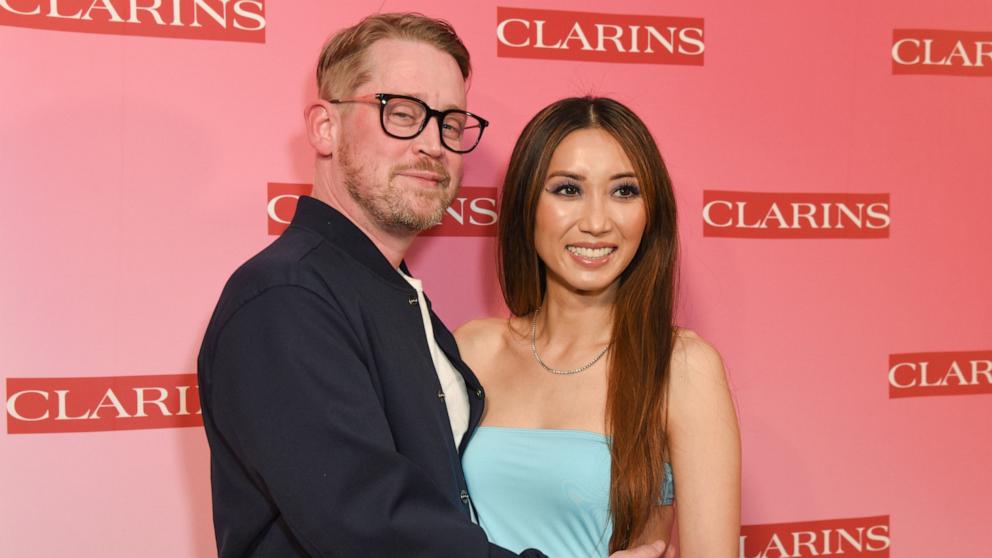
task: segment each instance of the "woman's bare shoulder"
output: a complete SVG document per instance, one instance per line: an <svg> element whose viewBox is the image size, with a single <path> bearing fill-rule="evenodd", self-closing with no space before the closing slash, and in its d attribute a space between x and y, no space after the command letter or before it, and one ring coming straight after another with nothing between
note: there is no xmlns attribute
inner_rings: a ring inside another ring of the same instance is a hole
<svg viewBox="0 0 992 558"><path fill-rule="evenodd" d="M675 341L672 354L670 372L672 381L693 382L703 380L725 383L726 379L722 358L715 347L692 330L684 328L678 328L675 337Z"/></svg>
<svg viewBox="0 0 992 558"><path fill-rule="evenodd" d="M465 323L453 332L460 351L466 360L473 356L483 356L499 350L508 329L508 322L506 318L491 317L472 320Z"/></svg>
<svg viewBox="0 0 992 558"><path fill-rule="evenodd" d="M736 419L730 386L722 358L714 346L693 331L680 328L677 332L671 362L669 388L669 416L673 434L691 432L707 432L711 428L724 428L731 424L736 432Z"/></svg>

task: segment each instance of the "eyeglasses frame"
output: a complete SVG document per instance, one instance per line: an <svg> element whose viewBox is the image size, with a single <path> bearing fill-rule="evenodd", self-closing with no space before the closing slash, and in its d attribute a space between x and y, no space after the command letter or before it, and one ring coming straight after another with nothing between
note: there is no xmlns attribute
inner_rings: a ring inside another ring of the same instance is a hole
<svg viewBox="0 0 992 558"><path fill-rule="evenodd" d="M336 99L330 99L326 101L332 104L359 103L378 104L380 109L380 125L384 133L391 137L404 140L416 138L424 131L432 118L437 120L440 141L443 147L455 153L464 154L471 152L479 145L485 129L490 124L487 120L476 114L459 109L450 109L443 111L435 110L422 100L412 96L384 93L376 93L357 97ZM417 103L425 109L425 116L417 131L409 136L402 136L392 133L387 129L385 121L385 107L391 99L401 99ZM476 118L479 122L480 133L476 141L469 149L455 149L448 145L443 133L444 120L448 115L453 113L464 114Z"/></svg>

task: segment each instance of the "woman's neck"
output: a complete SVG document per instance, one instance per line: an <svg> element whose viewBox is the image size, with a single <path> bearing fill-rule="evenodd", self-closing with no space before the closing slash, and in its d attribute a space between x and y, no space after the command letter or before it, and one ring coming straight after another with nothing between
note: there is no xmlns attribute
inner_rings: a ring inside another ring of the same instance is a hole
<svg viewBox="0 0 992 558"><path fill-rule="evenodd" d="M574 347L578 349L604 346L611 341L614 302L616 295L616 284L596 293L576 291L553 281L548 282L544 302L537 316L537 329L539 338L547 345L565 348Z"/></svg>

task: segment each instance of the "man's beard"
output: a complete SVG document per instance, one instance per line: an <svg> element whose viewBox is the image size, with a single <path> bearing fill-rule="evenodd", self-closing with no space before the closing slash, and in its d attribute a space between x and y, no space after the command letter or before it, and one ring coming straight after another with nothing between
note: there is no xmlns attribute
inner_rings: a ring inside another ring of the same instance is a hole
<svg viewBox="0 0 992 558"><path fill-rule="evenodd" d="M398 165L391 168L385 185L370 184L354 160L354 155L349 144L341 145L338 156L343 170L345 186L351 197L356 202L384 228L399 232L419 233L438 224L455 196L455 190L452 186L449 174L441 165L428 160L412 165ZM428 193L417 190L417 195L434 197L436 205L426 214L419 213L405 201L404 190L392 181L398 173L412 169L432 172L444 177L438 184L438 191Z"/></svg>

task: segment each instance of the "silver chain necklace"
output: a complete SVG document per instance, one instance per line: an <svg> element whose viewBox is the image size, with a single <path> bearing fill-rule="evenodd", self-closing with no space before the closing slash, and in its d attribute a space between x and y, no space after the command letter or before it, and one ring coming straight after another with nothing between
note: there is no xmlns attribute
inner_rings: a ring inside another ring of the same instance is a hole
<svg viewBox="0 0 992 558"><path fill-rule="evenodd" d="M536 343L537 318L538 310L535 310L532 320L531 335L532 352L535 359L541 367L543 367L547 372L558 375L571 375L579 373L591 367L602 358L609 349L609 345L602 350L596 357L586 364L578 368L567 370L558 369L548 366L542 359L538 353Z"/></svg>

